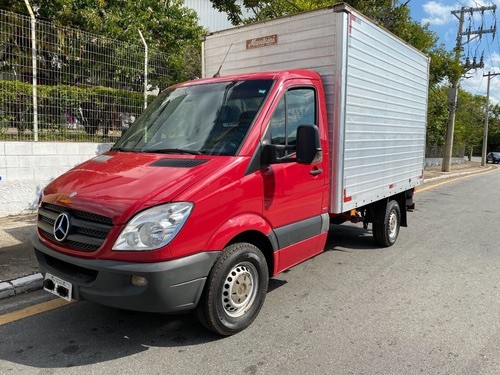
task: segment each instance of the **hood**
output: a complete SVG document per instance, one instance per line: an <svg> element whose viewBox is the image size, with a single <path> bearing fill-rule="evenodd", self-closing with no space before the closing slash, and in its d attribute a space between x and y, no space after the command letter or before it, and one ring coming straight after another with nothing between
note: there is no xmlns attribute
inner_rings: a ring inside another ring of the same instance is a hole
<svg viewBox="0 0 500 375"><path fill-rule="evenodd" d="M73 209L87 211L109 217L117 224L123 224L131 214L149 206L147 202L154 201L154 197L160 194L168 200L173 200L177 195L209 173L220 170L225 165L231 163L232 157L219 157L180 155L170 155L122 152L109 152L90 160L70 170L53 181L45 188L43 202L64 205Z"/></svg>

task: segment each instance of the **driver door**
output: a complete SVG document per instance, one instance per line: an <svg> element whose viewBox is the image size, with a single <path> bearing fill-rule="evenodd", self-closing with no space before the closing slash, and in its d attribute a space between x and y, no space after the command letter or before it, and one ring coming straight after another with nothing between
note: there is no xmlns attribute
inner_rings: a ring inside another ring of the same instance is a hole
<svg viewBox="0 0 500 375"><path fill-rule="evenodd" d="M321 160L315 163L307 165L294 162L288 162L273 164L263 171L264 193L263 211L267 219L272 225L279 244L278 257L278 273L320 252L323 243L318 239L324 229L323 201L327 188L326 181L327 173L325 161ZM299 80L293 80L281 97L275 108L267 129L267 138L270 143L278 145L294 145L296 141L296 131L298 126L302 124L313 124L317 125L320 117L318 113L317 90L310 84L304 84ZM294 151L279 151L278 158L293 157Z"/></svg>

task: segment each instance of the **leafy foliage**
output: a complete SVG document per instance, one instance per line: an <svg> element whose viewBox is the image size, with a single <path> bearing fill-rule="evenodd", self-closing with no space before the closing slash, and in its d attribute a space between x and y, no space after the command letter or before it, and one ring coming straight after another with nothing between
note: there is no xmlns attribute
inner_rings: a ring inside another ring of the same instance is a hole
<svg viewBox="0 0 500 375"><path fill-rule="evenodd" d="M448 115L448 103L447 94L448 88L443 86L434 86L429 89L428 110L427 136L426 142L428 146L441 146L445 144L445 138Z"/></svg>
<svg viewBox="0 0 500 375"><path fill-rule="evenodd" d="M455 124L455 132L454 143L457 145L464 145L467 149L480 147L482 143L486 104L486 98L481 96L474 95L463 90L459 90L458 97L458 103Z"/></svg>
<svg viewBox="0 0 500 375"><path fill-rule="evenodd" d="M38 85L37 89L39 101L38 105L39 119L39 128L57 130L68 126L68 117L77 118L88 117L90 121L95 123L95 128L85 130L97 131L97 126L108 130L119 127L117 122L121 113L139 114L142 110L144 98L142 94L100 86L83 88L63 85L52 86ZM33 105L32 100L32 84L16 81L0 81L0 89L1 127L14 127L21 131L31 129ZM93 107L85 108L90 103Z"/></svg>
<svg viewBox="0 0 500 375"><path fill-rule="evenodd" d="M500 105L498 104L492 106L490 104L489 120L489 124L488 141L489 151L500 151Z"/></svg>
<svg viewBox="0 0 500 375"><path fill-rule="evenodd" d="M142 46L138 30L142 32L150 50L152 60L160 58L156 56L170 56L163 64L159 63L155 66L164 66L164 70L168 71L169 79L162 83L162 87L184 80L193 78L199 74L200 68L199 54L200 48L200 39L203 29L197 25L197 16L195 12L183 6L183 0L142 0L134 1L112 0L32 0L31 4L38 19L48 21L59 26L76 28L83 31L105 36ZM18 13L29 15L23 1L15 0L0 0L0 8ZM69 52L70 42L61 43L61 50L58 58L62 61L74 61L74 51ZM117 56L125 56L130 52L125 49L120 50L118 46L110 45L106 46L91 46L97 48L107 49L106 53L111 53L111 60ZM66 41L75 35L58 35L59 41ZM63 32L67 34L75 32L63 27ZM11 40L11 45L19 47L19 43ZM52 61L52 56L46 56L44 61ZM29 47L29 39L21 47ZM122 72L111 72L109 74L122 74Z"/></svg>
<svg viewBox="0 0 500 375"><path fill-rule="evenodd" d="M486 99L484 96L474 95L459 88L455 125L454 142L454 148L458 148L465 147L467 151L474 150L479 151L482 145L486 107ZM430 89L428 111L427 142L427 147L442 146L445 144L445 137L449 111L448 110L448 87L443 85L436 85ZM500 105L490 106L489 117L489 133L488 137L489 149L493 150L500 149Z"/></svg>

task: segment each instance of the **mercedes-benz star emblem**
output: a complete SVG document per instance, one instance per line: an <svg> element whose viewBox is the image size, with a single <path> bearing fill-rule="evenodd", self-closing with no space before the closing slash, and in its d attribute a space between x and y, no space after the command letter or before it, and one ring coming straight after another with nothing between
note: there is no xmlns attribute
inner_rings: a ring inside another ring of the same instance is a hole
<svg viewBox="0 0 500 375"><path fill-rule="evenodd" d="M56 240L60 242L64 241L67 237L69 233L70 225L70 219L68 214L66 213L61 213L56 219L54 225L53 233Z"/></svg>

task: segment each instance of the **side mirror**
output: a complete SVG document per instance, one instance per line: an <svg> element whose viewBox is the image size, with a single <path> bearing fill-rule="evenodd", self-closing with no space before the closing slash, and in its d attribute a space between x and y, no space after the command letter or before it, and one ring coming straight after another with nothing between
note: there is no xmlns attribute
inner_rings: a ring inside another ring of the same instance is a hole
<svg viewBox="0 0 500 375"><path fill-rule="evenodd" d="M320 146L319 130L316 125L299 125L297 129L296 146L296 159L297 163L302 164L310 164L316 161L321 161L321 152L322 150Z"/></svg>
<svg viewBox="0 0 500 375"><path fill-rule="evenodd" d="M295 162L301 164L310 164L321 161L322 155L322 150L320 146L319 130L316 125L301 125L297 127L296 140L296 145L276 145L265 142L262 144L261 161L261 167L266 167L273 164ZM277 158L277 152L280 151L290 151L295 153L294 157L289 157Z"/></svg>
<svg viewBox="0 0 500 375"><path fill-rule="evenodd" d="M262 145L261 158L260 156L261 163L261 167L267 167L275 163L276 163L276 150L275 146L266 142L265 141Z"/></svg>
<svg viewBox="0 0 500 375"><path fill-rule="evenodd" d="M296 148L295 145L287 145L289 146L271 144L264 142L261 157L261 163L263 167L274 164L295 162L297 161L295 157L291 158L287 157L278 158L278 151L295 151Z"/></svg>

